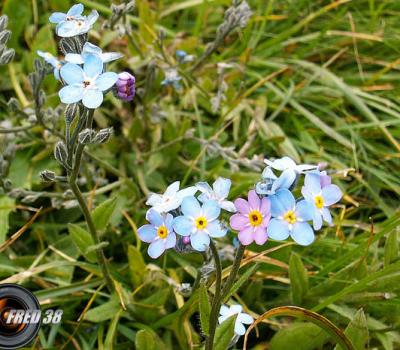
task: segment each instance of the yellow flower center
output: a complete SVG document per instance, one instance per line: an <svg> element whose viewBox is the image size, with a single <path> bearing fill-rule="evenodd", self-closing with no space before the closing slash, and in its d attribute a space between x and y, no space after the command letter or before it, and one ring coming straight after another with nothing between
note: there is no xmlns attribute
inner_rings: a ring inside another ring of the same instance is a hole
<svg viewBox="0 0 400 350"><path fill-rule="evenodd" d="M290 210L285 213L283 218L290 224L294 224L297 220L297 218L294 212L295 211Z"/></svg>
<svg viewBox="0 0 400 350"><path fill-rule="evenodd" d="M202 230L206 228L208 223L206 218L202 216L203 217L198 217L195 222L196 227L198 230Z"/></svg>
<svg viewBox="0 0 400 350"><path fill-rule="evenodd" d="M262 216L260 212L261 211L256 210L252 210L248 215L249 220L251 225L255 227L260 225L262 222Z"/></svg>
<svg viewBox="0 0 400 350"><path fill-rule="evenodd" d="M319 209L322 209L324 206L324 200L322 196L320 195L319 195L314 198L316 207Z"/></svg>
<svg viewBox="0 0 400 350"><path fill-rule="evenodd" d="M165 239L167 237L168 233L168 229L163 225L164 226L160 226L157 231L157 235L162 239Z"/></svg>

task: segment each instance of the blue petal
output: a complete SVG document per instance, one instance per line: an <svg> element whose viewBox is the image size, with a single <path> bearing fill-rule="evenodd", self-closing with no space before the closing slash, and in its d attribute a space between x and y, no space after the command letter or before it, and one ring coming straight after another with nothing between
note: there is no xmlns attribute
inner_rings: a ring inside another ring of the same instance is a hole
<svg viewBox="0 0 400 350"><path fill-rule="evenodd" d="M72 37L80 34L88 30L90 28L85 28L88 26L84 25L79 27L77 21L73 20L71 21L61 22L57 25L56 30L57 35L61 37Z"/></svg>
<svg viewBox="0 0 400 350"><path fill-rule="evenodd" d="M307 190L308 191L315 195L319 194L321 191L320 177L318 174L314 173L307 173L305 177L304 184Z"/></svg>
<svg viewBox="0 0 400 350"><path fill-rule="evenodd" d="M296 178L296 172L291 169L287 169L282 172L282 173L277 180L273 183L272 188L273 191L277 191L277 190L285 188L289 188L292 185Z"/></svg>
<svg viewBox="0 0 400 350"><path fill-rule="evenodd" d="M67 16L78 16L82 14L84 10L84 6L83 5L79 3L72 6L67 13Z"/></svg>
<svg viewBox="0 0 400 350"><path fill-rule="evenodd" d="M193 220L187 217L183 216L179 216L174 219L173 223L173 227L175 232L182 236L189 236L192 232L194 228L194 225Z"/></svg>
<svg viewBox="0 0 400 350"><path fill-rule="evenodd" d="M96 80L95 82L96 86L99 90L104 91L109 89L117 82L118 78L118 74L111 72L108 72L101 74Z"/></svg>
<svg viewBox="0 0 400 350"><path fill-rule="evenodd" d="M167 227L168 231L172 231L173 229L173 220L174 220L173 216L169 213L167 215L166 213L165 220L165 226Z"/></svg>
<svg viewBox="0 0 400 350"><path fill-rule="evenodd" d="M196 198L192 196L188 196L183 199L181 206L182 213L187 216L193 217L197 217L200 213L201 208L199 203Z"/></svg>
<svg viewBox="0 0 400 350"><path fill-rule="evenodd" d="M319 230L322 226L322 216L320 212L315 207L313 213L313 219L312 217L313 222L313 226L314 230Z"/></svg>
<svg viewBox="0 0 400 350"><path fill-rule="evenodd" d="M219 220L217 220L210 222L207 226L207 231L210 236L214 238L219 238L225 236L227 232L227 228L222 226Z"/></svg>
<svg viewBox="0 0 400 350"><path fill-rule="evenodd" d="M214 182L213 187L213 189L217 196L217 198L224 199L228 197L231 186L231 181L232 180L220 177Z"/></svg>
<svg viewBox="0 0 400 350"><path fill-rule="evenodd" d="M65 61L76 64L82 64L84 63L84 59L83 59L82 55L74 53L68 53L65 57Z"/></svg>
<svg viewBox="0 0 400 350"><path fill-rule="evenodd" d="M93 78L97 76L102 73L103 69L103 63L98 55L90 54L86 56L85 57L84 65L83 69L86 75L89 77Z"/></svg>
<svg viewBox="0 0 400 350"><path fill-rule="evenodd" d="M160 239L158 239L150 244L148 248L148 252L149 256L155 259L162 255L162 254L165 250L165 244L164 240Z"/></svg>
<svg viewBox="0 0 400 350"><path fill-rule="evenodd" d="M330 224L332 223L332 217L328 208L322 208L322 216L324 220Z"/></svg>
<svg viewBox="0 0 400 350"><path fill-rule="evenodd" d="M221 209L217 202L213 200L208 200L203 204L202 209L204 215L208 221L211 221L217 219L220 214Z"/></svg>
<svg viewBox="0 0 400 350"><path fill-rule="evenodd" d="M286 221L274 218L269 223L267 229L268 237L273 239L276 240L284 240L288 238L289 236L289 229L288 224Z"/></svg>
<svg viewBox="0 0 400 350"><path fill-rule="evenodd" d="M83 97L82 102L84 106L90 109L94 109L99 107L102 104L103 100L103 95L101 91L96 89L89 89L87 90L86 90Z"/></svg>
<svg viewBox="0 0 400 350"><path fill-rule="evenodd" d="M87 41L83 47L82 53L91 53L98 54L98 55L102 53L102 49L99 47L91 43L88 42Z"/></svg>
<svg viewBox="0 0 400 350"><path fill-rule="evenodd" d="M95 23L99 16L98 12L96 10L92 10L92 11L87 17L87 21L90 26L91 26Z"/></svg>
<svg viewBox="0 0 400 350"><path fill-rule="evenodd" d="M340 200L342 196L342 192L338 186L332 184L327 186L322 189L322 196L324 200L324 206L328 206L332 205L336 203Z"/></svg>
<svg viewBox="0 0 400 350"><path fill-rule="evenodd" d="M152 225L148 224L141 226L138 230L138 234L141 240L147 243L151 243L156 237L157 235L157 231L155 227Z"/></svg>
<svg viewBox="0 0 400 350"><path fill-rule="evenodd" d="M153 225L158 227L159 226L163 225L164 221L162 216L155 210L151 208L151 209L148 210L146 214L146 220L150 222Z"/></svg>
<svg viewBox="0 0 400 350"><path fill-rule="evenodd" d="M55 79L60 80L60 70L58 68L54 68L53 72Z"/></svg>
<svg viewBox="0 0 400 350"><path fill-rule="evenodd" d="M123 55L119 53L113 52L109 52L111 53L104 53L100 54L100 58L102 59L103 63L107 63L118 59L122 57L123 57Z"/></svg>
<svg viewBox="0 0 400 350"><path fill-rule="evenodd" d="M292 233L291 231L291 236L295 242L299 244L300 245L306 246L311 244L314 240L315 236L314 237L314 232L310 225L308 223L302 222L298 222L293 225Z"/></svg>
<svg viewBox="0 0 400 350"><path fill-rule="evenodd" d="M297 217L303 221L313 220L313 213L316 209L313 204L305 200L303 200L297 203L295 213Z"/></svg>
<svg viewBox="0 0 400 350"><path fill-rule="evenodd" d="M81 100L83 96L83 87L73 85L69 85L62 88L59 92L59 96L62 102L68 104L75 103Z"/></svg>
<svg viewBox="0 0 400 350"><path fill-rule="evenodd" d="M176 235L174 232L170 232L172 233L169 233L165 241L165 248L168 249L175 247L176 243L177 240Z"/></svg>
<svg viewBox="0 0 400 350"><path fill-rule="evenodd" d="M271 201L271 213L273 217L277 217L281 216L286 212L289 210L293 210L295 206L295 200L292 194L289 190L285 189L280 189L276 194L269 197Z"/></svg>
<svg viewBox="0 0 400 350"><path fill-rule="evenodd" d="M83 82L84 78L83 70L78 65L70 63L66 63L68 64L63 65L60 71L62 79L69 85L81 83Z"/></svg>
<svg viewBox="0 0 400 350"><path fill-rule="evenodd" d="M194 249L198 251L205 251L209 245L210 243L210 236L207 234L203 232L197 232L193 234L192 234L190 238L191 240L191 244Z"/></svg>
<svg viewBox="0 0 400 350"><path fill-rule="evenodd" d="M52 23L56 24L58 23L66 20L66 14L64 13L59 12L55 12L49 17L49 21Z"/></svg>

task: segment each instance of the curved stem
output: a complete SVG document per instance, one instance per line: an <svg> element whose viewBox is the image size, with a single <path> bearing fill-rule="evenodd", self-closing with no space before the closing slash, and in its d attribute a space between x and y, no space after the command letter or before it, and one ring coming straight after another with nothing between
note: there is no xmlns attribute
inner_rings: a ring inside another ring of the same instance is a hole
<svg viewBox="0 0 400 350"><path fill-rule="evenodd" d="M227 281L225 282L223 290L221 296L222 296L222 300L224 300L232 287L233 284L236 278L238 271L240 267L240 263L242 259L244 254L245 248L246 247L241 244L240 244L236 254L230 274Z"/></svg>
<svg viewBox="0 0 400 350"><path fill-rule="evenodd" d="M211 251L214 259L216 272L215 292L214 297L212 303L210 315L210 320L209 335L206 341L205 350L212 350L213 348L214 338L217 325L218 315L221 303L221 294L222 272L222 268L218 252L215 245L211 239L210 245Z"/></svg>
<svg viewBox="0 0 400 350"><path fill-rule="evenodd" d="M90 233L93 239L95 245L99 246L100 240L98 233L96 229L90 212L86 202L77 184L77 179L79 172L83 151L85 146L80 143L77 147L75 155L74 164L72 171L69 177L69 185L77 200L84 216ZM101 268L108 289L111 293L114 289L113 284L104 253L103 249L100 247L96 249L97 258ZM91 121L93 117L94 110L88 110L88 119Z"/></svg>

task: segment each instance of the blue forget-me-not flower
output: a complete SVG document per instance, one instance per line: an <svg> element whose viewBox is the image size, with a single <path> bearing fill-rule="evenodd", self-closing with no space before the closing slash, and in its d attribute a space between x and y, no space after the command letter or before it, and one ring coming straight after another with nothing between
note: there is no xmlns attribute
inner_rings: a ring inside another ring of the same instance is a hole
<svg viewBox="0 0 400 350"><path fill-rule="evenodd" d="M313 209L307 201L303 200L296 203L294 196L288 189L281 189L274 195L268 197L271 202L271 212L272 218L268 226L267 232L269 237L276 240L284 240L290 236L299 244L305 246L311 244L314 240L314 232L308 221L312 219L313 215Z"/></svg>
<svg viewBox="0 0 400 350"><path fill-rule="evenodd" d="M310 172L306 174L304 184L301 192L305 199L310 205L312 209L312 216L314 229L319 230L322 226L323 220L330 224L332 223L332 217L328 208L330 206L338 202L342 198L342 193L338 186L333 184L322 186L321 176L317 173Z"/></svg>
<svg viewBox="0 0 400 350"><path fill-rule="evenodd" d="M148 252L149 256L155 259L159 257L166 249L169 249L174 247L176 243L176 235L173 230L173 216L168 213L163 215L159 213L155 210L151 208L148 211L146 215L146 219L151 223L144 225L138 229L138 233L141 240L145 242L150 244L148 248Z"/></svg>
<svg viewBox="0 0 400 350"><path fill-rule="evenodd" d="M65 64L61 69L60 73L63 80L67 85L58 92L62 102L68 104L75 103L81 101L85 107L92 109L99 107L103 101L103 93L114 85L118 79L118 75L116 73L110 72L103 73L103 62L97 55L87 55L84 61L83 70L79 65L71 63Z"/></svg>
<svg viewBox="0 0 400 350"><path fill-rule="evenodd" d="M210 243L210 237L216 238L225 236L227 232L227 228L222 225L218 219L221 209L216 201L212 200L208 200L201 206L197 199L192 196L184 198L181 205L182 216L179 216L174 219L173 227L176 233L182 236L190 236L190 242L193 248L198 251L205 251Z"/></svg>
<svg viewBox="0 0 400 350"><path fill-rule="evenodd" d="M61 37L71 37L82 34L87 33L91 29L93 25L96 21L99 15L94 9L87 17L82 15L84 8L83 4L76 4L70 8L70 10L66 13L56 12L51 15L49 19L50 22L57 24L56 31L57 35Z"/></svg>

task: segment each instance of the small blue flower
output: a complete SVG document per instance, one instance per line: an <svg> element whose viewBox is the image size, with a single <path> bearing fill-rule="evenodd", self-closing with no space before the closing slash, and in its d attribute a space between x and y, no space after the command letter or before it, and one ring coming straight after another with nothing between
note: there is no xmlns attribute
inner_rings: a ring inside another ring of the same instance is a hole
<svg viewBox="0 0 400 350"><path fill-rule="evenodd" d="M257 194L262 195L272 195L276 193L280 189L284 188L288 189L293 183L296 177L296 174L289 170L284 170L278 178L274 173L270 167L266 167L262 174L262 181L256 184L256 190Z"/></svg>
<svg viewBox="0 0 400 350"><path fill-rule="evenodd" d="M60 70L63 64L63 62L59 61L56 57L51 54L52 53L44 52L39 50L38 49L37 54L41 57L54 68L54 72L53 70L54 75L57 80L60 80Z"/></svg>
<svg viewBox="0 0 400 350"><path fill-rule="evenodd" d="M342 198L342 193L338 186L331 184L326 184L327 183L326 174L313 172L311 172L307 174L306 173L304 185L302 188L302 193L305 199L310 205L313 210L312 215L314 229L319 230L322 226L323 220L330 224L332 223L332 217L329 211L328 207L338 202Z"/></svg>
<svg viewBox="0 0 400 350"><path fill-rule="evenodd" d="M84 46L81 54L72 53L68 53L65 57L65 61L76 64L83 64L86 57L91 54L96 55L101 59L103 63L107 63L113 61L122 57L123 55L115 52L105 53L102 52L101 48L88 42L86 42Z"/></svg>
<svg viewBox="0 0 400 350"><path fill-rule="evenodd" d="M161 82L161 85L166 86L171 86L175 89L178 90L182 87L181 86L180 82L182 78L179 76L178 71L174 68L169 68L164 71L165 75L165 79Z"/></svg>
<svg viewBox="0 0 400 350"><path fill-rule="evenodd" d="M60 71L62 79L67 85L62 88L59 92L59 95L62 102L68 104L75 103L82 100L83 105L91 109L99 107L103 101L103 93L114 85L118 79L118 74L111 72L102 73L103 71L103 62L98 56L92 55L88 55L85 59L83 69L78 65L72 63L68 63L63 66Z"/></svg>
<svg viewBox="0 0 400 350"><path fill-rule="evenodd" d="M71 8L66 14L58 12L54 13L50 16L49 21L57 24L56 31L57 35L61 37L71 37L83 34L88 32L96 21L99 16L97 11L93 10L88 16L82 16L84 8L82 4L77 4L71 7Z"/></svg>
<svg viewBox="0 0 400 350"><path fill-rule="evenodd" d="M198 251L205 251L210 243L210 237L216 238L225 236L227 232L227 228L223 227L223 226L218 219L221 210L216 201L210 200L207 201L201 206L196 198L192 196L185 198L182 202L181 208L183 215L175 218L173 225L175 232L182 236L190 236L190 241L193 248Z"/></svg>
<svg viewBox="0 0 400 350"><path fill-rule="evenodd" d="M194 56L192 55L188 55L186 51L181 50L177 50L175 53L176 56L179 63L186 63L190 62L194 60Z"/></svg>
<svg viewBox="0 0 400 350"><path fill-rule="evenodd" d="M148 248L148 252L149 256L155 259L162 255L165 250L169 249L174 247L176 243L176 235L173 230L173 216L170 214L166 214L162 215L153 209L149 209L146 215L146 219L151 223L142 226L138 229L138 233L141 240L145 242L150 244Z"/></svg>
<svg viewBox="0 0 400 350"><path fill-rule="evenodd" d="M314 233L312 227L306 222L312 219L313 209L307 201L303 200L297 203L296 202L294 197L290 191L286 189L281 189L274 195L268 197L271 202L271 210L272 218L268 226L267 232L269 237L276 240L285 240L290 235L294 241L301 245L305 246L311 244L314 240Z"/></svg>
<svg viewBox="0 0 400 350"><path fill-rule="evenodd" d="M231 181L232 180L220 177L213 183L213 188L206 182L197 182L196 187L202 194L198 198L200 202L204 203L208 200L215 200L219 205L223 209L230 212L237 212L233 202L227 200L229 193L231 185Z"/></svg>

